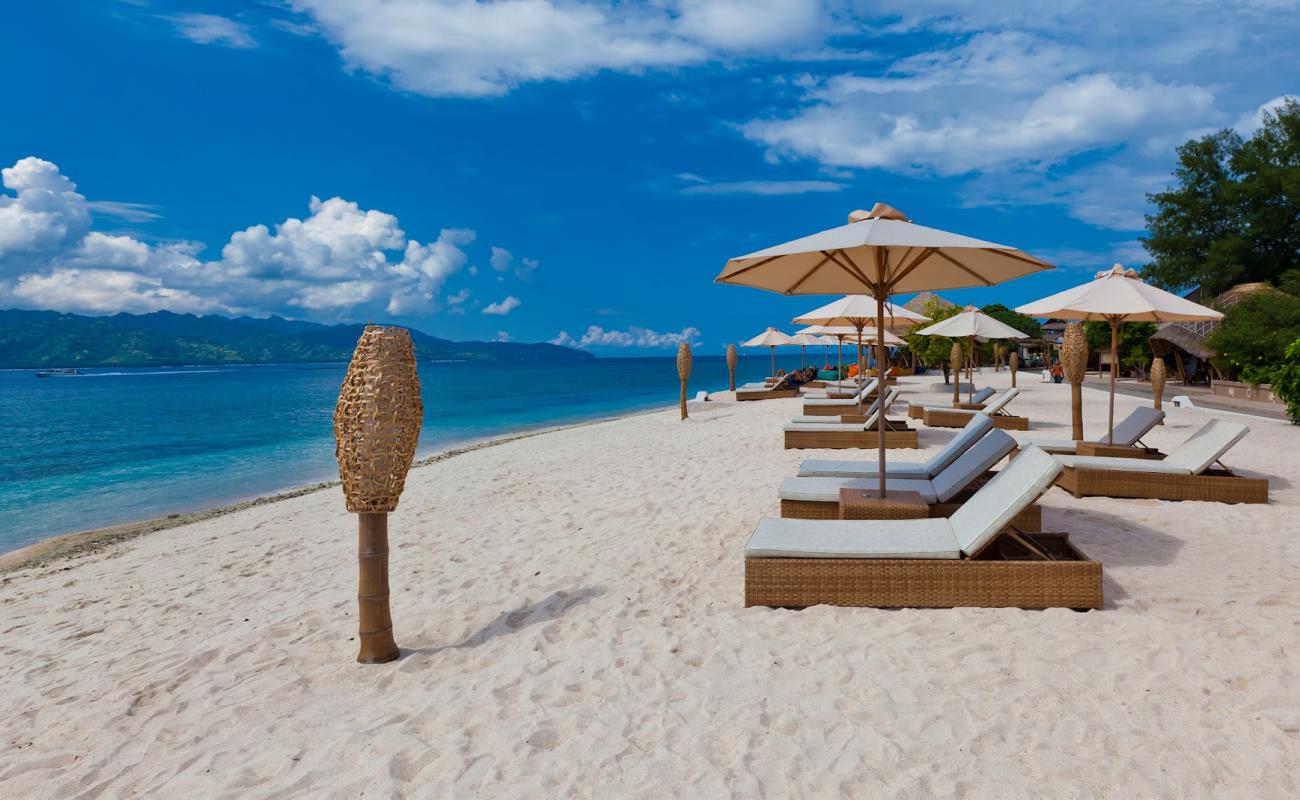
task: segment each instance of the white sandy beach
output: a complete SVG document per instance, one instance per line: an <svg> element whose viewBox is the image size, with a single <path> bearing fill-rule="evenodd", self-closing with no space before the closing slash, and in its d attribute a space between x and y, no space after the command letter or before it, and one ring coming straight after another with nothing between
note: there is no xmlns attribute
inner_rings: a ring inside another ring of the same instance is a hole
<svg viewBox="0 0 1300 800"><path fill-rule="evenodd" d="M356 665L356 524L335 488L144 536L95 554L0 575L0 797L800 797L1296 797L1300 788L1300 427L1247 417L1253 432L1224 459L1235 469L1271 478L1271 504L1251 506L1071 497L1055 488L1044 497L1044 530L1067 530L1081 550L1105 564L1106 607L1101 611L743 609L741 548L759 516L778 514L777 487L802 459L826 452L782 450L781 423L797 413L797 400L711 404L683 424L675 409L536 436L463 454L413 471L391 525L393 612L403 659L383 667ZM1044 435L1068 438L1068 390L1022 372L1023 395L1012 405ZM1167 451L1216 413L1168 406L1169 420L1147 439ZM1086 432L1096 439L1105 420L1105 394L1086 389ZM903 379L904 397L943 398L932 378ZM933 452L954 432L922 428L921 443ZM1008 375L984 373L979 382L1006 386ZM1120 395L1117 417L1140 403ZM918 452L892 449L890 459L918 459Z"/></svg>

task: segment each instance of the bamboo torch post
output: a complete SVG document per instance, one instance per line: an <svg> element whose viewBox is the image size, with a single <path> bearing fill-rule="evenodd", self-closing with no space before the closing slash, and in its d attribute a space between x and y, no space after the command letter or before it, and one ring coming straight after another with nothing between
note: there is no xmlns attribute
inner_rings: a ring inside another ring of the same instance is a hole
<svg viewBox="0 0 1300 800"><path fill-rule="evenodd" d="M684 342L680 344L677 356L677 369L680 382L680 405L681 419L685 420L688 416L687 409L687 385L692 366L692 355L689 343Z"/></svg>
<svg viewBox="0 0 1300 800"><path fill-rule="evenodd" d="M358 553L359 663L387 663L400 656L394 636L389 600L387 515L396 508L417 445L423 414L418 373L409 331L399 328L367 325L359 340L340 392L334 418L336 453L348 512L358 513Z"/></svg>
<svg viewBox="0 0 1300 800"><path fill-rule="evenodd" d="M1166 366L1162 358L1157 356L1153 360L1150 371L1150 379L1153 396L1153 407L1157 410L1162 410L1162 396L1167 376ZM1160 424L1164 424L1162 419Z"/></svg>
<svg viewBox="0 0 1300 800"><path fill-rule="evenodd" d="M1082 403L1081 388L1087 361L1087 348L1082 323L1072 322L1066 326L1061 350L1062 368L1071 387L1072 438L1077 441L1083 440Z"/></svg>
<svg viewBox="0 0 1300 800"><path fill-rule="evenodd" d="M1010 384L1012 388L1016 388L1017 384L1017 373L1019 361L1018 355L1018 351L1013 349L1009 354L1008 361L1010 373Z"/></svg>
<svg viewBox="0 0 1300 800"><path fill-rule="evenodd" d="M735 375L738 357L736 348L734 344L728 344L726 354L726 361L729 372L729 381L730 391L734 392L736 387L735 379Z"/></svg>
<svg viewBox="0 0 1300 800"><path fill-rule="evenodd" d="M953 399L952 401L954 408L960 404L960 386L962 358L962 350L958 341L954 340L951 348L949 360L950 360L953 383Z"/></svg>

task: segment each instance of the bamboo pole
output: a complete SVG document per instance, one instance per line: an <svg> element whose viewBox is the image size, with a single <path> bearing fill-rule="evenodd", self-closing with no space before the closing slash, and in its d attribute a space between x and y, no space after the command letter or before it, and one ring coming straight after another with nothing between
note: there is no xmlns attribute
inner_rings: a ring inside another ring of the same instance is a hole
<svg viewBox="0 0 1300 800"><path fill-rule="evenodd" d="M357 659L360 663L372 664L389 662L399 657L399 650L394 638L389 599L388 563L389 559L387 513L359 513L359 525L359 586L358 590L360 650Z"/></svg>
<svg viewBox="0 0 1300 800"><path fill-rule="evenodd" d="M961 373L962 357L962 351L961 346L958 341L954 340L951 348L949 357L953 381L953 405L954 407L960 404L960 393L959 395Z"/></svg>
<svg viewBox="0 0 1300 800"><path fill-rule="evenodd" d="M728 344L726 352L726 361L729 372L729 390L734 392L736 387L735 378L735 374L738 360L738 356L735 344Z"/></svg>
<svg viewBox="0 0 1300 800"><path fill-rule="evenodd" d="M1010 372L1010 384L1012 388L1016 388L1017 384L1017 373L1019 361L1017 350L1012 350L1008 357L1008 361Z"/></svg>
<svg viewBox="0 0 1300 800"><path fill-rule="evenodd" d="M677 358L677 369L680 382L680 411L682 420L687 419L687 386L692 367L693 360L689 343L683 341L679 347Z"/></svg>

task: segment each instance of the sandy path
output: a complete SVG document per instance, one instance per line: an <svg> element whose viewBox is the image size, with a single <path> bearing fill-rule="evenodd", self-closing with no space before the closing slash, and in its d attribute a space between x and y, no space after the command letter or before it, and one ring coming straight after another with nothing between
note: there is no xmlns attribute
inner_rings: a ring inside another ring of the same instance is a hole
<svg viewBox="0 0 1300 800"><path fill-rule="evenodd" d="M994 610L742 609L740 548L757 518L777 511L776 486L809 452L781 450L780 423L797 412L794 400L716 406L680 424L674 410L547 434L457 456L415 471L392 522L394 614L404 658L382 668L355 665L355 527L336 488L149 535L89 556L0 576L0 797L240 796L493 797L808 797L893 795L923 797L1295 797L1300 769L1300 428L1260 419L1228 463L1273 479L1270 506L1070 498L1058 489L1045 497L1045 528L1068 530L1082 550L1105 563L1107 608L1099 612ZM1016 405L1045 435L1068 436L1068 389L1026 379ZM1206 412L1170 408L1170 421L1149 439L1172 447L1206 419ZM1104 416L1104 394L1087 391L1090 435ZM904 381L905 395L941 396L917 379ZM933 451L952 432L922 430L921 443ZM1139 401L1120 397L1120 416Z"/></svg>

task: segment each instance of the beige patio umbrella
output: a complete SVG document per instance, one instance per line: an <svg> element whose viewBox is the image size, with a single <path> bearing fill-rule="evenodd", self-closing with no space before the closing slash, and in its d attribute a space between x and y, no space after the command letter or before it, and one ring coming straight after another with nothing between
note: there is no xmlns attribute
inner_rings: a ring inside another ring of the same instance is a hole
<svg viewBox="0 0 1300 800"><path fill-rule="evenodd" d="M967 339L967 358L968 400L973 401L973 345L975 340L1028 338L1027 335L968 305L960 313L918 331L920 335Z"/></svg>
<svg viewBox="0 0 1300 800"><path fill-rule="evenodd" d="M801 315L792 321L796 324L810 324L834 327L847 327L855 332L857 341L857 362L862 370L863 345L872 341L865 333L868 328L875 334L875 302L872 298L859 295L849 295ZM905 329L930 319L905 308L886 302L887 322L897 329ZM877 365L885 363L878 353ZM859 407L866 399L859 396ZM885 378L881 370L881 384ZM865 379L865 374L860 378Z"/></svg>
<svg viewBox="0 0 1300 800"><path fill-rule="evenodd" d="M1020 306L1015 311L1034 317L1078 321L1107 321L1111 329L1111 370L1107 444L1113 443L1114 404L1118 355L1118 340L1120 325L1124 322L1173 322L1223 319L1222 313L1145 283L1136 271L1117 263L1110 269L1096 273L1095 280L1037 301Z"/></svg>
<svg viewBox="0 0 1300 800"><path fill-rule="evenodd" d="M784 294L842 294L869 295L875 299L876 328L886 329L886 301L894 294L992 285L1051 268L1052 264L1010 247L917 225L893 207L878 203L869 211L852 211L848 224L729 260L715 281L759 288ZM885 414L880 414L878 427L879 489L882 496L886 493ZM877 343L877 364L885 364L884 340ZM808 322L826 324L838 323L819 319Z"/></svg>
<svg viewBox="0 0 1300 800"><path fill-rule="evenodd" d="M843 374L842 351L842 346L845 339L855 336L860 332L851 326L843 325L810 325L799 332L833 339L839 345L837 371L841 375ZM874 343L875 328L871 326L867 326L862 329L862 340L859 344L859 349L863 343ZM906 346L906 342L898 337L886 331L885 336L887 345L893 347Z"/></svg>
<svg viewBox="0 0 1300 800"><path fill-rule="evenodd" d="M769 327L761 334L743 343L742 347L769 347L771 354L771 373L774 377L776 372L775 363L775 348L779 346L788 346L796 343L789 335L785 334L774 327Z"/></svg>
<svg viewBox="0 0 1300 800"><path fill-rule="evenodd" d="M806 367L806 350L808 345L824 345L829 344L831 340L815 335L800 331L791 336L792 343L797 344L801 346L801 368Z"/></svg>

